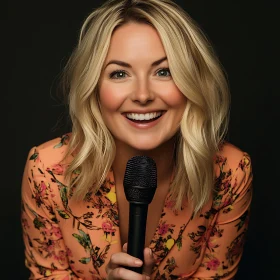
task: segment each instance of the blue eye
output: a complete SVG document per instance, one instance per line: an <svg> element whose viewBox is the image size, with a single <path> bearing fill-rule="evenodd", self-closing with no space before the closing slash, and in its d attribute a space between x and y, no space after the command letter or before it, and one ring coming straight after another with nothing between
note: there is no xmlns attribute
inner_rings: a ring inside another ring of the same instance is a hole
<svg viewBox="0 0 280 280"><path fill-rule="evenodd" d="M163 68L159 70L158 70L157 74L158 76L167 77L171 76L171 74L169 68Z"/></svg>
<svg viewBox="0 0 280 280"><path fill-rule="evenodd" d="M110 74L110 78L113 79L120 79L125 78L127 74L126 73L126 72L122 70L118 70L116 71L115 71Z"/></svg>

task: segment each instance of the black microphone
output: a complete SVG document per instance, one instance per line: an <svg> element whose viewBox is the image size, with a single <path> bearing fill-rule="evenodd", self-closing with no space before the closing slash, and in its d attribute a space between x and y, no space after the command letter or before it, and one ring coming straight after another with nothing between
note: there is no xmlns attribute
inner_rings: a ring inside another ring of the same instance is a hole
<svg viewBox="0 0 280 280"><path fill-rule="evenodd" d="M151 202L155 193L157 185L157 170L155 161L151 158L146 156L135 156L128 160L126 167L123 184L126 198L129 203L129 227L128 236L127 253L143 261L144 263L144 256L143 252L145 244L146 225L148 206ZM126 267L126 268L138 273L142 274L143 265L140 267Z"/></svg>

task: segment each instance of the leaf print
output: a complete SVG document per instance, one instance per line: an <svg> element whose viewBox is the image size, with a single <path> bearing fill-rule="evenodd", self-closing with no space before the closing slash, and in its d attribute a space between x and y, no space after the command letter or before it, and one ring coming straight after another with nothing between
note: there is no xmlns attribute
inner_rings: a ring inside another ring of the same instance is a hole
<svg viewBox="0 0 280 280"><path fill-rule="evenodd" d="M29 159L30 160L34 160L35 161L38 157L39 153L35 151L34 154L31 155Z"/></svg>
<svg viewBox="0 0 280 280"><path fill-rule="evenodd" d="M61 210L57 210L57 211L62 218L65 219L69 219L70 217L65 211Z"/></svg>
<svg viewBox="0 0 280 280"><path fill-rule="evenodd" d="M40 229L42 226L44 229L45 225L40 218L36 217L33 221L33 223L35 227L35 228Z"/></svg>
<svg viewBox="0 0 280 280"><path fill-rule="evenodd" d="M180 277L176 275L172 275L172 274L169 276L170 280L174 280L172 279L176 280L174 279L180 279Z"/></svg>
<svg viewBox="0 0 280 280"><path fill-rule="evenodd" d="M39 167L38 170L41 174L45 174L44 173Z"/></svg>
<svg viewBox="0 0 280 280"><path fill-rule="evenodd" d="M240 222L236 225L237 229L238 232L244 225L245 224L247 224L249 220L249 211L247 210L240 218Z"/></svg>
<svg viewBox="0 0 280 280"><path fill-rule="evenodd" d="M84 264L86 264L90 262L91 261L91 257L86 257L79 260L79 261Z"/></svg>
<svg viewBox="0 0 280 280"><path fill-rule="evenodd" d="M52 175L52 181L57 183L59 187L60 195L61 199L63 203L63 205L66 209L68 207L68 203L67 190L67 186L62 183L58 180L57 179L54 174L52 170L48 169L47 168L47 172Z"/></svg>
<svg viewBox="0 0 280 280"><path fill-rule="evenodd" d="M180 235L177 240L176 242L177 248L178 246L178 251L180 251L182 247L182 235Z"/></svg>
<svg viewBox="0 0 280 280"><path fill-rule="evenodd" d="M246 230L245 230L233 240L228 248L228 252L226 253L226 257L229 262L231 265L233 264L235 259L239 257L239 256L242 252L244 245L246 233Z"/></svg>
<svg viewBox="0 0 280 280"><path fill-rule="evenodd" d="M66 209L68 205L67 191L66 187L61 187L59 191L60 191L60 196L63 203L63 205Z"/></svg>
<svg viewBox="0 0 280 280"><path fill-rule="evenodd" d="M201 235L206 231L206 227L202 225L198 226L199 231L198 229L198 234Z"/></svg>
<svg viewBox="0 0 280 280"><path fill-rule="evenodd" d="M81 172L82 171L78 168L74 170L73 173L74 174L76 175L77 173L79 175Z"/></svg>
<svg viewBox="0 0 280 280"><path fill-rule="evenodd" d="M84 248L87 251L89 251L92 247L91 241L88 234L87 235L84 231L80 230L79 231L81 235L79 235L75 233L72 234Z"/></svg>
<svg viewBox="0 0 280 280"><path fill-rule="evenodd" d="M62 147L62 146L67 144L69 139L69 135L67 133L65 136L64 134L61 138L61 141L57 144L54 146L54 149Z"/></svg>
<svg viewBox="0 0 280 280"><path fill-rule="evenodd" d="M168 258L167 261L166 266L165 264L164 270L168 272L169 275L176 267L177 267L176 262L174 257L170 257L172 258Z"/></svg>
<svg viewBox="0 0 280 280"><path fill-rule="evenodd" d="M53 147L55 148L59 148L63 146L62 142L60 142Z"/></svg>

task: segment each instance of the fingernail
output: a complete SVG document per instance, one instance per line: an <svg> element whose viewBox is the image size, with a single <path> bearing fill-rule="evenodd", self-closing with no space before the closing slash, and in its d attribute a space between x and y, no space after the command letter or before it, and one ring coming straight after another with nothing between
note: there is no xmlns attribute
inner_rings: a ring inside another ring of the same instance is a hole
<svg viewBox="0 0 280 280"><path fill-rule="evenodd" d="M146 280L150 280L150 277L148 276L146 276Z"/></svg>
<svg viewBox="0 0 280 280"><path fill-rule="evenodd" d="M152 250L150 248L150 256L153 256Z"/></svg>
<svg viewBox="0 0 280 280"><path fill-rule="evenodd" d="M140 260L136 260L133 262L137 265L142 265L142 261Z"/></svg>

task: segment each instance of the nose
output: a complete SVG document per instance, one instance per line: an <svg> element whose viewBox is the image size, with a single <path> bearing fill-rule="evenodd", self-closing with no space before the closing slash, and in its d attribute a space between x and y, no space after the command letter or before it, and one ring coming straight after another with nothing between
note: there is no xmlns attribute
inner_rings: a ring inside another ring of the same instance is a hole
<svg viewBox="0 0 280 280"><path fill-rule="evenodd" d="M135 91L133 91L131 98L134 102L140 103L141 105L145 105L145 104L150 102L154 99L154 95L150 88L149 83L148 81L143 79L143 80L137 82Z"/></svg>

